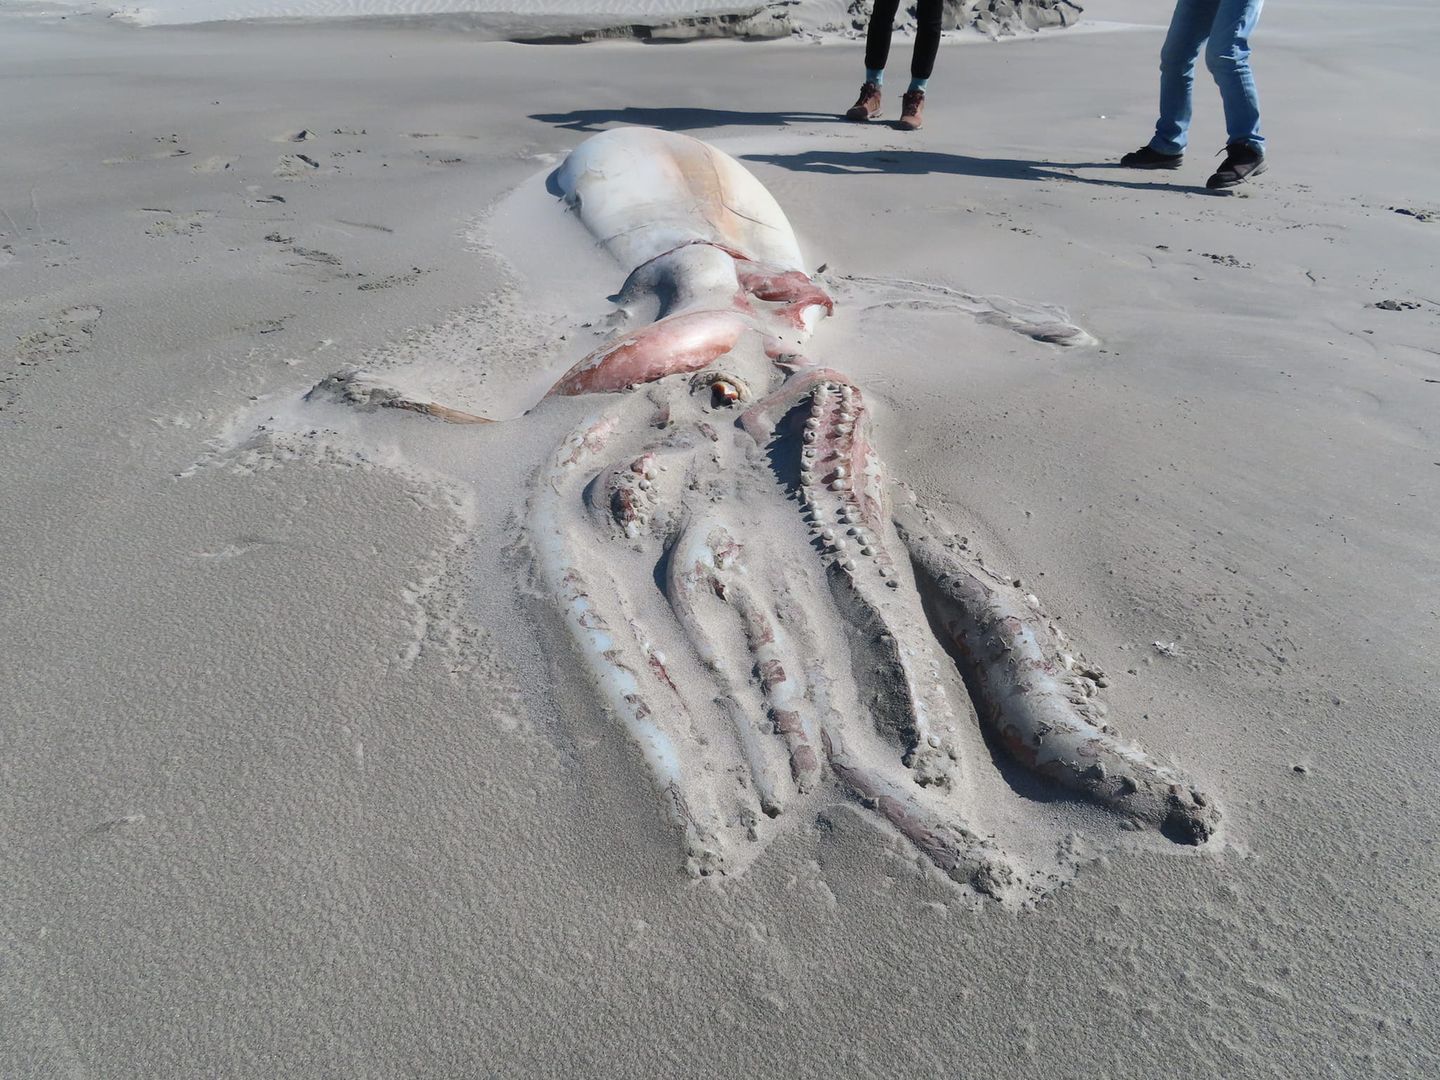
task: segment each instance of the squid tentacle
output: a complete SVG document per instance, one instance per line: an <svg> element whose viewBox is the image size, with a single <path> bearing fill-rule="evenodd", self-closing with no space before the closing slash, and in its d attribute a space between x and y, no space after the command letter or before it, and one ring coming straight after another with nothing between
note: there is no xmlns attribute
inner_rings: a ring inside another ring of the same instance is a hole
<svg viewBox="0 0 1440 1080"><path fill-rule="evenodd" d="M1211 837L1221 821L1218 806L1175 768L1158 763L1133 744L1122 741L1074 699L1066 661L1051 630L1014 588L1006 587L944 545L917 521L898 523L919 578L970 688L981 721L999 737L1012 755L1032 769L1181 843L1199 845Z"/></svg>
<svg viewBox="0 0 1440 1080"><path fill-rule="evenodd" d="M913 793L861 765L846 752L843 742L828 724L822 732L822 741L829 764L843 787L864 804L876 810L911 843L952 879L996 900L1014 899L1021 890L1021 880L1015 868L994 845L961 824L939 822L919 804Z"/></svg>
<svg viewBox="0 0 1440 1080"><path fill-rule="evenodd" d="M724 870L725 858L719 837L724 825L718 812L684 773L683 757L693 753L674 721L679 716L689 720L683 696L675 691L665 703L666 712L657 714L657 705L645 691L656 684L642 674L663 667L663 661L641 635L633 632L633 620L622 620L632 631L628 639L617 631L617 621L608 616L600 597L618 595L613 581L603 591L594 585L572 554L563 525L562 509L583 483L583 472L608 445L616 427L615 417L586 421L557 450L535 497L531 515L533 540L540 570L560 604L560 608L594 680L647 764L668 813L682 833L690 872L703 876ZM661 683L674 687L667 674Z"/></svg>
<svg viewBox="0 0 1440 1080"><path fill-rule="evenodd" d="M767 614L751 591L743 585L731 584L729 592L745 627L749 648L755 663L755 675L760 684L774 731L785 741L789 754L792 780L802 794L812 791L819 779L821 762L815 748L818 728L811 703L807 700L800 667L792 643L782 628Z"/></svg>
<svg viewBox="0 0 1440 1080"><path fill-rule="evenodd" d="M922 623L907 601L914 591L900 589L907 568L897 564L888 549L885 491L879 465L867 438L868 411L860 392L849 384L820 379L811 381L811 404L802 429L799 468L799 491L814 541L826 559L832 594L846 619L853 652L864 683L872 689L871 707L876 721L903 741L903 761L922 785L950 783L958 754L946 732L955 714L940 678L939 654L921 632Z"/></svg>
<svg viewBox="0 0 1440 1080"><path fill-rule="evenodd" d="M715 675L721 693L720 699L730 717L743 755L748 763L762 812L771 818L779 815L784 805L772 749L760 737L753 720L754 710L746 708L742 686L746 685L716 643L717 630L702 609L731 599L724 571L734 564L740 549L722 526L690 526L684 529L669 553L665 592L672 609L704 666Z"/></svg>
<svg viewBox="0 0 1440 1080"><path fill-rule="evenodd" d="M306 402L327 399L361 410L389 408L412 412L453 424L466 425L488 424L495 422L491 419L438 403L411 396L358 367L348 366L317 382L303 397Z"/></svg>

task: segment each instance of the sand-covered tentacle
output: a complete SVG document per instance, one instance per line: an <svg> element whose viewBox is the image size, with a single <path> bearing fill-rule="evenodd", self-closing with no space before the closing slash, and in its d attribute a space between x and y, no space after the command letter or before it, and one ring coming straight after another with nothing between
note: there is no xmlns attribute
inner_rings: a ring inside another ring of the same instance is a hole
<svg viewBox="0 0 1440 1080"><path fill-rule="evenodd" d="M791 776L801 794L813 789L820 776L821 762L818 747L818 725L814 707L806 692L799 653L794 642L770 609L745 582L731 580L725 583L727 596L742 620L754 666L754 676L759 683L774 730L785 742L789 752ZM785 604L789 599L787 591L782 588L774 603Z"/></svg>
<svg viewBox="0 0 1440 1080"><path fill-rule="evenodd" d="M608 707L621 723L646 762L667 812L683 833L688 867L695 874L706 875L724 870L725 856L720 840L723 824L718 811L686 775L685 762L700 759L701 749L694 745L685 703L664 668L664 658L636 629L617 601L617 582L603 579L604 569L582 564L565 520L565 505L577 499L586 473L607 446L617 426L613 417L591 420L575 430L554 455L531 506L531 534L540 571L558 603L592 677Z"/></svg>
<svg viewBox="0 0 1440 1080"><path fill-rule="evenodd" d="M844 280L857 285L866 293L865 308L898 307L920 309L945 309L965 312L980 322L999 326L1031 339L1064 347L1083 347L1097 344L1096 339L1072 320L1062 307L991 295L974 295L939 284L912 280L847 274Z"/></svg>
<svg viewBox="0 0 1440 1080"><path fill-rule="evenodd" d="M361 410L388 408L412 412L449 423L464 425L490 424L493 420L408 393L364 370L352 366L344 368L321 380L304 395L305 401L328 400Z"/></svg>
<svg viewBox="0 0 1440 1080"><path fill-rule="evenodd" d="M866 806L876 811L950 878L1002 903L1018 903L1028 898L1021 876L997 848L961 823L939 820L903 785L893 783L877 770L869 769L847 751L842 738L827 725L821 736L829 765L843 788Z"/></svg>
<svg viewBox="0 0 1440 1080"><path fill-rule="evenodd" d="M680 515L681 494L695 450L693 438L680 434L652 444L633 457L626 455L596 474L584 488L584 501L592 517L608 536L616 530L632 541L646 532L664 536Z"/></svg>
<svg viewBox="0 0 1440 1080"><path fill-rule="evenodd" d="M598 474L585 488L585 499L594 516L611 521L630 539L635 539L648 527L655 508L654 482L658 477L658 466L654 452L650 450L630 460L616 463Z"/></svg>
<svg viewBox="0 0 1440 1080"><path fill-rule="evenodd" d="M1018 760L1040 773L1184 844L1204 844L1221 821L1218 806L1178 770L1154 760L1140 748L1117 737L1095 710L1077 703L1076 683L1084 684L1030 597L962 555L956 542L935 536L923 521L908 519L899 525L933 618L962 671L981 720Z"/></svg>
<svg viewBox="0 0 1440 1080"><path fill-rule="evenodd" d="M752 684L747 668L735 659L749 652L748 633L734 607L727 581L742 551L728 529L712 519L686 526L667 554L665 595L703 667L714 674L722 704L731 720L740 749L745 758L760 809L770 818L779 815L786 802L786 786L782 781L784 762L762 724L766 714L759 687Z"/></svg>

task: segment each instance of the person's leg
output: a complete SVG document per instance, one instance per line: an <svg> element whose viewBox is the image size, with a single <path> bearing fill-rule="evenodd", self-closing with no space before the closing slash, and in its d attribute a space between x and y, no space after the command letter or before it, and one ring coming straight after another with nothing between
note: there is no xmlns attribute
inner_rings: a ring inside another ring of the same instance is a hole
<svg viewBox="0 0 1440 1080"><path fill-rule="evenodd" d="M864 62L867 70L867 81L880 85L888 58L894 21L898 10L899 0L875 0L867 32L867 42Z"/></svg>
<svg viewBox="0 0 1440 1080"><path fill-rule="evenodd" d="M1247 145L1263 153L1264 139L1261 133L1258 96L1249 61L1250 54L1249 39L1257 24L1264 0L1220 0L1206 49L1206 64L1220 90L1227 128L1227 145Z"/></svg>
<svg viewBox="0 0 1440 1080"><path fill-rule="evenodd" d="M910 86L902 97L902 111L898 126L904 130L914 131L922 126L927 83L933 69L941 38L941 22L944 0L919 0L917 8L917 31L912 57Z"/></svg>
<svg viewBox="0 0 1440 1080"><path fill-rule="evenodd" d="M1160 111L1154 136L1147 146L1159 154L1178 155L1185 149L1192 112L1192 94L1195 66L1201 49L1209 35L1222 0L1177 0L1169 30L1161 51Z"/></svg>
<svg viewBox="0 0 1440 1080"><path fill-rule="evenodd" d="M856 103L844 114L847 120L865 122L879 117L882 109L881 87L889 50L894 21L900 0L875 0L867 34L865 58L865 80Z"/></svg>
<svg viewBox="0 0 1440 1080"><path fill-rule="evenodd" d="M943 0L919 0L917 11L917 29L912 57L911 72L912 79L909 90L923 92L932 73L941 40L941 28L943 9Z"/></svg>

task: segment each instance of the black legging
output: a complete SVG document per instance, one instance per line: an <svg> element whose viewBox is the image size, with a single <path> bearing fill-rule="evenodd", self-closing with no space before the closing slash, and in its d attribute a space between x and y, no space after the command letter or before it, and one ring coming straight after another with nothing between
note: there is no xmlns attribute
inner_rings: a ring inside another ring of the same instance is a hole
<svg viewBox="0 0 1440 1080"><path fill-rule="evenodd" d="M932 73L941 38L941 24L943 0L918 0L917 27L910 75L916 79L928 79ZM865 62L866 69L881 70L886 66L894 21L899 7L899 0L875 0L874 6L868 29Z"/></svg>

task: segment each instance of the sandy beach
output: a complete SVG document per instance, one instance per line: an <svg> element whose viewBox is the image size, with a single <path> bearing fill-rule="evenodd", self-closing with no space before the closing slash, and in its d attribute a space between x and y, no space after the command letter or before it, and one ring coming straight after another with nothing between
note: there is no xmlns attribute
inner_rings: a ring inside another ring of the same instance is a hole
<svg viewBox="0 0 1440 1080"><path fill-rule="evenodd" d="M1150 175L1112 167L1151 132L1165 4L1093 0L1075 30L943 45L921 132L841 121L860 83L862 45L838 38L537 46L420 19L366 23L364 2L337 20L139 26L90 5L0 4L0 964L0 1077L1422 1077L1440 1074L1440 751L1440 125L1435 112L1440 13L1428 0L1271 5L1254 40L1271 171L1230 197L1203 190L1225 136L1214 86L1200 73L1193 144L1182 171ZM987 830L1056 878L1034 903L1007 907L955 884L858 801L823 791L772 824L728 873L691 878L641 762L579 661L525 532L539 469L595 402L577 397L524 413L603 334L624 274L546 190L545 177L591 134L627 124L684 132L732 154L772 192L838 307L806 347L865 388L887 469L1033 593L1107 678L1114 726L1203 782L1225 813L1221 833L1198 849L1133 830L1102 809L1016 778L973 736L968 795ZM472 427L305 403L305 391L350 364L505 423ZM1062 349L975 316L955 295L1063 310L1096 344Z"/></svg>

